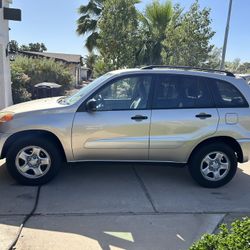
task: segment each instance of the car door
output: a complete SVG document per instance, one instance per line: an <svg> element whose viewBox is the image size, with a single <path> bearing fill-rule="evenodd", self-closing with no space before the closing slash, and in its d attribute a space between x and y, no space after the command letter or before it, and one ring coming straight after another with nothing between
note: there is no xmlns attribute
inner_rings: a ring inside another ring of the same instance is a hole
<svg viewBox="0 0 250 250"><path fill-rule="evenodd" d="M85 101L84 106L90 99L96 102L96 111L78 111L75 116L73 124L72 139L73 152L75 160L117 160L121 161L136 160L148 160L149 138L149 132L151 112L148 108L148 103L152 76L139 74L121 77L117 78L106 84L98 90L90 97Z"/></svg>
<svg viewBox="0 0 250 250"><path fill-rule="evenodd" d="M218 112L215 107L214 102L208 87L208 81L206 78L182 75L161 74L158 79L155 85L153 102L152 107L152 111L150 137L150 146L149 159L152 160L186 163L190 153L194 146L200 141L216 132L219 119Z"/></svg>

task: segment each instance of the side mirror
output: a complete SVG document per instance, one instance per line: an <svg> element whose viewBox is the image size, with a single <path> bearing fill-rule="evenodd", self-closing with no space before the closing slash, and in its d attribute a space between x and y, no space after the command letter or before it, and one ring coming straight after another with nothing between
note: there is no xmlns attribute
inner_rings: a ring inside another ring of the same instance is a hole
<svg viewBox="0 0 250 250"><path fill-rule="evenodd" d="M86 103L86 110L90 112L93 112L97 110L97 106L96 101L97 100L91 99Z"/></svg>

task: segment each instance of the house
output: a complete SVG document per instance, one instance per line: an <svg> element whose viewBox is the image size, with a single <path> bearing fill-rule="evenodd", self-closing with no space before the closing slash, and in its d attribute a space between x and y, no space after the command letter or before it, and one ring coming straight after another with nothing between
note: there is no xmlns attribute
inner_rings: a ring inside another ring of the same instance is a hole
<svg viewBox="0 0 250 250"><path fill-rule="evenodd" d="M9 43L9 20L16 21L21 21L21 10L19 9L10 8L9 5L13 2L10 0L0 0L0 110L12 104L11 81L10 67L9 60L9 53L8 49Z"/></svg>
<svg viewBox="0 0 250 250"><path fill-rule="evenodd" d="M75 80L75 85L77 86L82 83L82 81L88 80L88 76L91 74L84 73L89 70L89 69L82 67L83 63L82 62L82 56L80 55L73 54L55 53L43 52L25 51L21 51L23 52L18 52L26 56L36 58L44 58L53 59L60 62L64 63L68 68Z"/></svg>

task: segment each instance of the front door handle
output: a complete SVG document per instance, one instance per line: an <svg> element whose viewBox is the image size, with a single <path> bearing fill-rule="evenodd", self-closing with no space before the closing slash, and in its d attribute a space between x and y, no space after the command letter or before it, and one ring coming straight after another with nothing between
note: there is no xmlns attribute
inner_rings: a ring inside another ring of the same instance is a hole
<svg viewBox="0 0 250 250"><path fill-rule="evenodd" d="M197 114L196 117L202 119L210 118L213 116L211 114L203 113L199 113L201 114Z"/></svg>
<svg viewBox="0 0 250 250"><path fill-rule="evenodd" d="M149 118L147 116L137 115L130 118L133 120L145 120Z"/></svg>

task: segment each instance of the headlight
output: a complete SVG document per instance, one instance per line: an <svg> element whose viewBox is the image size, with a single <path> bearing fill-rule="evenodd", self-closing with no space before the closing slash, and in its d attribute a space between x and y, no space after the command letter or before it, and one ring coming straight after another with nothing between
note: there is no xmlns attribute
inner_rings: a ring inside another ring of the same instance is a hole
<svg viewBox="0 0 250 250"><path fill-rule="evenodd" d="M14 113L8 112L0 112L0 124L7 122L12 120L14 116Z"/></svg>

